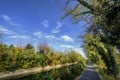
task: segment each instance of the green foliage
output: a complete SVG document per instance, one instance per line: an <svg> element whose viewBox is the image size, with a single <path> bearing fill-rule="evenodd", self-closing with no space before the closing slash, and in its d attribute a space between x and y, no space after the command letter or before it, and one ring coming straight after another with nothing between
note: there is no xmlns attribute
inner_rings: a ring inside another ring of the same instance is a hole
<svg viewBox="0 0 120 80"><path fill-rule="evenodd" d="M27 76L16 80L24 80L22 79L29 80L39 80L37 79L44 80L73 80L78 76L80 75L83 70L85 66L83 63L80 62L74 65L63 67L59 69L54 69L50 71L41 73L39 74L34 74L36 75Z"/></svg>
<svg viewBox="0 0 120 80"><path fill-rule="evenodd" d="M25 48L21 47L15 47L12 45L8 46L4 44L2 44L0 45L2 49L1 48L0 57L0 72L7 71L13 71L17 69L25 69L35 67L43 67L49 65L55 65L59 64L70 63L79 61L83 61L83 63L85 59L79 54L76 52L75 51L71 51L65 54L60 52L54 52L48 47L46 47L45 52L46 50L46 54L44 54L40 52L35 52L35 50L31 44L27 44Z"/></svg>
<svg viewBox="0 0 120 80"><path fill-rule="evenodd" d="M27 44L25 48L26 49L33 49L33 46L31 44Z"/></svg>
<svg viewBox="0 0 120 80"><path fill-rule="evenodd" d="M82 60L81 56L82 57L83 56L78 55L80 54L76 52L71 50L70 53L69 51L67 55L71 61L69 62L73 62Z"/></svg>
<svg viewBox="0 0 120 80"><path fill-rule="evenodd" d="M112 75L115 80L118 74L119 74L118 65L120 63L116 62L118 61L118 58L115 56L118 56L120 49L120 25L120 0L77 0L76 3L77 4L71 5L76 8L70 8L72 7L68 6L64 9L65 11L65 16L66 15L71 17L74 22L78 21L83 20L87 22L89 24L87 28L87 31L83 38L85 43L84 44L84 48L88 58L89 59L95 63L99 65L104 64L106 65L101 68L105 69L105 73L109 74L110 77ZM66 11L68 11L70 10L69 14L66 14L67 13ZM69 3L74 1L70 0L69 1ZM86 8L88 9L83 9L82 7ZM105 68L106 66L106 70Z"/></svg>
<svg viewBox="0 0 120 80"><path fill-rule="evenodd" d="M85 45L84 46L89 59L95 63L97 63L99 65L103 64L103 60L105 64L103 67L102 66L98 66L100 67L103 69L105 69L108 74L109 74L115 77L117 76L119 71L118 68L116 61L117 60L116 57L117 53L118 54L116 50L112 45L103 43L101 40L100 36L95 36L91 34L87 34L85 37ZM105 68L106 65L107 69L107 71Z"/></svg>

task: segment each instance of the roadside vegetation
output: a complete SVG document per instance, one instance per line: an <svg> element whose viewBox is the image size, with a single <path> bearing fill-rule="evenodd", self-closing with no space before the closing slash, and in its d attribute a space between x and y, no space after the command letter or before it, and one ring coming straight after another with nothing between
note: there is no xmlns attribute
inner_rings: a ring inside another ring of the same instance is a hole
<svg viewBox="0 0 120 80"><path fill-rule="evenodd" d="M13 71L19 69L24 69L36 67L43 67L49 65L51 66L54 65L68 63L73 63L79 61L83 62L84 64L85 59L78 53L75 51L71 50L66 53L60 52L56 52L52 50L51 50L49 46L44 44L45 45L41 44L38 46L39 50L37 53L34 48L31 44L28 44L24 47L16 47L12 45L8 46L5 44L1 44L0 47L1 51L0 49L0 72L9 71Z"/></svg>
<svg viewBox="0 0 120 80"><path fill-rule="evenodd" d="M71 78L73 79L78 76L80 75L83 70L85 66L85 58L84 58L77 52L73 50L69 50L68 52L60 52L52 50L46 43L43 43L38 46L38 51L35 51L35 49L31 44L27 44L25 47L17 46L16 47L12 45L9 46L5 44L0 44L0 74L3 75L7 73L14 72L18 72L22 70L27 69L27 70L31 68L40 67L51 66L60 65L68 63L73 63L77 62L77 64L74 64L70 66L61 67L60 69L55 69L48 71L37 74L31 75L21 78L17 78L15 79L22 80L39 80L37 79L46 80L62 80L64 79L71 80Z"/></svg>
<svg viewBox="0 0 120 80"><path fill-rule="evenodd" d="M50 71L46 72L43 72L39 74L32 75L17 79L15 80L39 80L37 79L44 80L73 80L78 76L80 75L83 70L85 66L83 63L79 62L77 64L69 66L63 67L59 69L54 69Z"/></svg>
<svg viewBox="0 0 120 80"><path fill-rule="evenodd" d="M104 80L120 80L120 43L120 0L78 0L72 1L74 0L68 0L65 5L65 7L63 10L65 11L65 15L62 17L71 17L71 19L74 23L78 23L78 22L82 21L86 22L86 26L83 27L86 27L86 33L82 36L84 43L83 45L85 53L86 53L88 60L92 60L91 61L98 66L98 70L100 74L103 79Z"/></svg>

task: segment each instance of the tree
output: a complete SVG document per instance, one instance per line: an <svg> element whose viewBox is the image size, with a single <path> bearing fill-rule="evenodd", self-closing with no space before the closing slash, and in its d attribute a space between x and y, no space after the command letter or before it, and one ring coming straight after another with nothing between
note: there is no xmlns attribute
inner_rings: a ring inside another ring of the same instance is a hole
<svg viewBox="0 0 120 80"><path fill-rule="evenodd" d="M120 23L120 1L118 0L68 0L67 4L68 3L72 2L76 2L76 4L71 6L65 7L64 12L65 10L65 16L71 16L72 20L74 21L78 21L83 20L88 22L89 24L89 26L87 30L89 33L93 33L96 34L96 33L100 34L105 37L106 37L107 40L105 41L109 44L113 44L111 45L118 47L116 48L120 49L120 31L119 27Z"/></svg>
<svg viewBox="0 0 120 80"><path fill-rule="evenodd" d="M39 52L44 54L49 53L50 53L51 49L50 51L50 48L47 43L44 42L38 45Z"/></svg>
<svg viewBox="0 0 120 80"><path fill-rule="evenodd" d="M107 72L108 74L112 74L115 79L116 79L116 77L118 74L118 67L116 62L117 60L116 55L118 54L116 50L112 45L108 44L102 42L100 36L96 36L91 34L86 34L84 37L85 44L84 45L85 51L89 59L95 63L98 63L96 64L100 65L102 61L102 65L104 60L105 66L101 67L104 68L105 68L106 65L107 68Z"/></svg>
<svg viewBox="0 0 120 80"><path fill-rule="evenodd" d="M14 49L14 45L10 45L9 47L10 49Z"/></svg>
<svg viewBox="0 0 120 80"><path fill-rule="evenodd" d="M25 48L26 49L33 49L33 46L32 45L28 43Z"/></svg>

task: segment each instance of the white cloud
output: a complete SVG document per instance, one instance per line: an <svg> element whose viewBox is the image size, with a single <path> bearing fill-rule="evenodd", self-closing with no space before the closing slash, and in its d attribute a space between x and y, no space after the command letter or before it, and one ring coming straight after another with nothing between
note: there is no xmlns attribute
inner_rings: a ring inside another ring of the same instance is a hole
<svg viewBox="0 0 120 80"><path fill-rule="evenodd" d="M52 30L52 33L59 33L61 31L59 30Z"/></svg>
<svg viewBox="0 0 120 80"><path fill-rule="evenodd" d="M0 26L0 32L4 34L8 34L9 35L8 38L12 38L16 39L20 38L18 39L29 39L30 41L30 37L25 35L19 35L15 32L7 29L1 25Z"/></svg>
<svg viewBox="0 0 120 80"><path fill-rule="evenodd" d="M75 48L73 46L69 45L60 45L60 47L65 48Z"/></svg>
<svg viewBox="0 0 120 80"><path fill-rule="evenodd" d="M84 57L86 57L84 52L83 49L83 48L76 47L71 45L60 45L61 48L64 48L64 50L69 49L73 50L79 53Z"/></svg>
<svg viewBox="0 0 120 80"><path fill-rule="evenodd" d="M45 35L46 38L55 38L55 36L53 35Z"/></svg>
<svg viewBox="0 0 120 80"><path fill-rule="evenodd" d="M34 32L33 35L39 38L42 38L53 39L62 41L73 42L75 41L70 37L66 35L61 36L60 38L56 37L53 35L46 34L41 31L39 32Z"/></svg>
<svg viewBox="0 0 120 80"><path fill-rule="evenodd" d="M0 26L0 31L1 33L10 35L11 34L17 34L15 32L7 29L1 25Z"/></svg>
<svg viewBox="0 0 120 80"><path fill-rule="evenodd" d="M11 19L10 17L6 15L2 15L2 18L8 21L12 20Z"/></svg>
<svg viewBox="0 0 120 80"><path fill-rule="evenodd" d="M43 38L52 39L61 40L53 35L49 35L44 33L40 31L41 32L34 32L33 35L39 38Z"/></svg>
<svg viewBox="0 0 120 80"><path fill-rule="evenodd" d="M74 42L74 40L70 37L66 35L64 35L60 37L56 37L56 36L44 33L41 31L39 32L34 32L33 35L39 38L54 39L57 40L70 42Z"/></svg>
<svg viewBox="0 0 120 80"><path fill-rule="evenodd" d="M42 21L41 23L45 28L49 27L49 24L47 20Z"/></svg>
<svg viewBox="0 0 120 80"><path fill-rule="evenodd" d="M60 27L61 29L62 25L60 22L57 22L57 26L52 30L52 33L59 33L60 31Z"/></svg>
<svg viewBox="0 0 120 80"><path fill-rule="evenodd" d="M6 15L1 15L2 18L11 25L16 26L20 25L18 24L17 24L13 22L12 22L10 17Z"/></svg>
<svg viewBox="0 0 120 80"><path fill-rule="evenodd" d="M75 51L80 53L83 57L86 57L84 52L83 49L84 48L73 48L74 51L75 49Z"/></svg>
<svg viewBox="0 0 120 80"><path fill-rule="evenodd" d="M61 40L53 35L45 35L45 37L49 39L52 39Z"/></svg>
<svg viewBox="0 0 120 80"><path fill-rule="evenodd" d="M33 35L39 37L37 38L41 38L44 34L41 32L34 32Z"/></svg>
<svg viewBox="0 0 120 80"><path fill-rule="evenodd" d="M17 38L22 39L30 39L30 37L29 36L21 35L17 35L15 36L9 36L9 38L12 38L19 39Z"/></svg>
<svg viewBox="0 0 120 80"><path fill-rule="evenodd" d="M70 45L61 45L59 46L65 49L63 50L70 49L71 49L77 52L83 56L84 57L86 57L85 52L84 54L83 48L78 48L80 47L75 48L77 47Z"/></svg>
<svg viewBox="0 0 120 80"><path fill-rule="evenodd" d="M57 22L57 25L55 29L58 29L62 27L62 24L59 22Z"/></svg>
<svg viewBox="0 0 120 80"><path fill-rule="evenodd" d="M67 35L62 35L64 36L59 37L65 41L72 42L74 42L74 39L73 39Z"/></svg>

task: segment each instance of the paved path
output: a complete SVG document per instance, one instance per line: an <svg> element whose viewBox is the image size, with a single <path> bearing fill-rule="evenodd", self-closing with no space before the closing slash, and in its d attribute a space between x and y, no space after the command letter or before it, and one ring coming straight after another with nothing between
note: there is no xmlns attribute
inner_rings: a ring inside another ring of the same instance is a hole
<svg viewBox="0 0 120 80"><path fill-rule="evenodd" d="M90 62L89 62L87 67L84 71L80 79L77 80L101 80L98 74L95 70L92 63Z"/></svg>

